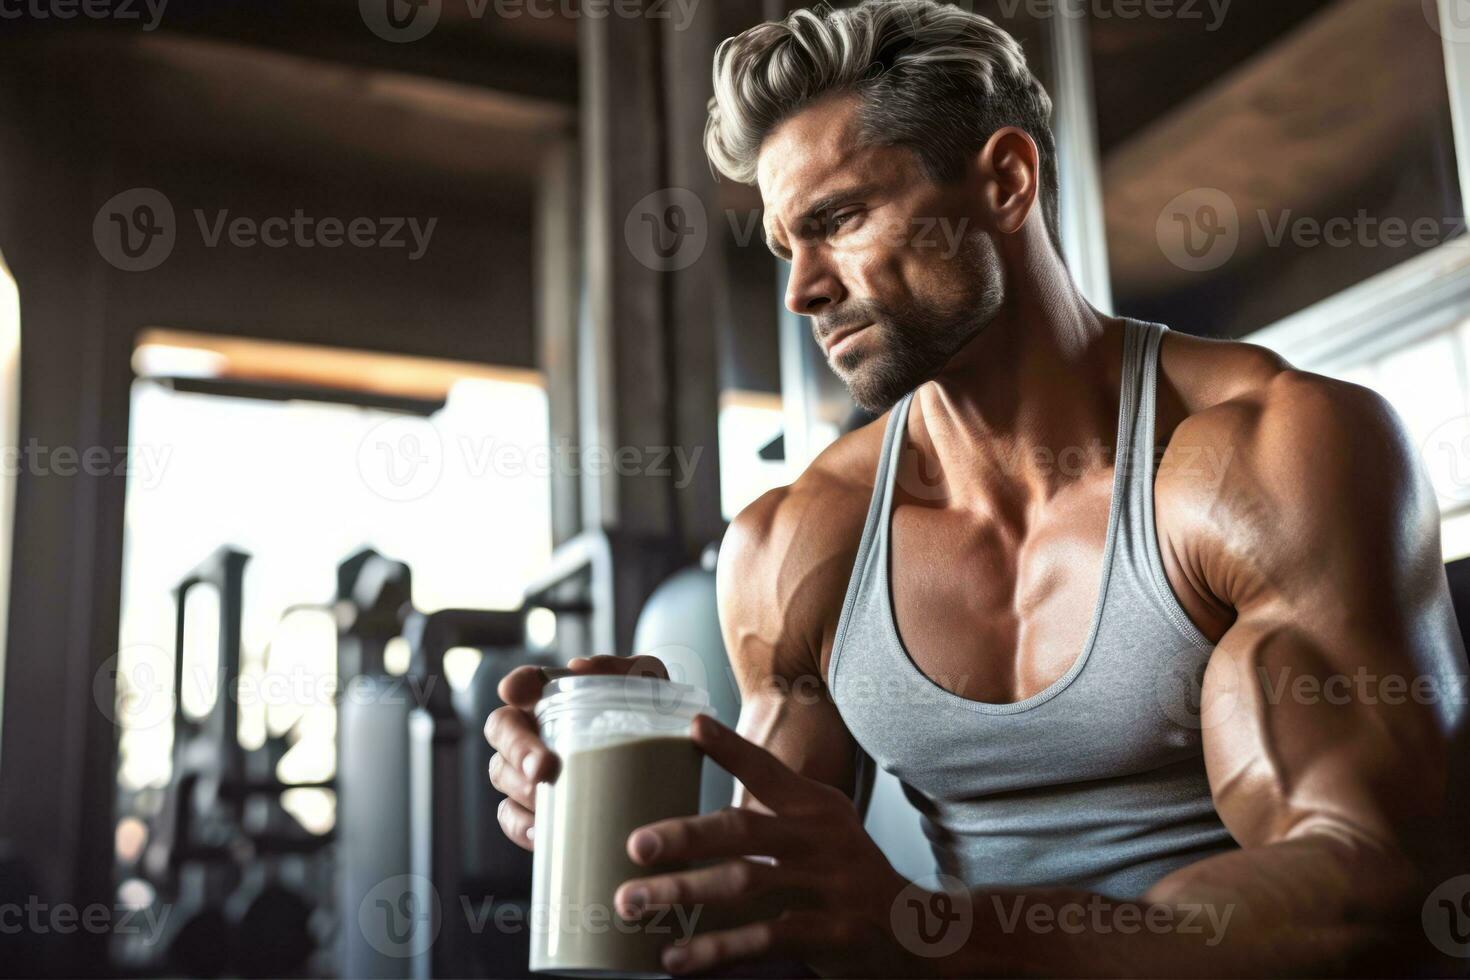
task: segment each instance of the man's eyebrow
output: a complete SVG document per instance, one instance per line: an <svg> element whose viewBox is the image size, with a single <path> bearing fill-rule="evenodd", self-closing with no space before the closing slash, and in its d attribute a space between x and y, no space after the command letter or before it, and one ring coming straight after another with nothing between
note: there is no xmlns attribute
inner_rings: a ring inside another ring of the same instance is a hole
<svg viewBox="0 0 1470 980"><path fill-rule="evenodd" d="M824 195L808 207L798 220L800 224L817 221L842 204L855 198L865 197L872 193L873 185L869 183L864 183ZM769 250L779 258L789 261L791 256L790 251L776 242L772 236L768 235L766 240Z"/></svg>

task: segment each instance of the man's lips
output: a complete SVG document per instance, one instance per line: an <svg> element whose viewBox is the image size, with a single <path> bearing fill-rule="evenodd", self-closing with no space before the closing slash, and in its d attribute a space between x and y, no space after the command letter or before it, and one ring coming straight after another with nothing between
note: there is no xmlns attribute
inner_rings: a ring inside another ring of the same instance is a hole
<svg viewBox="0 0 1470 980"><path fill-rule="evenodd" d="M868 328L871 324L864 324L859 326L838 328L822 340L826 354L830 356L835 348L846 339Z"/></svg>

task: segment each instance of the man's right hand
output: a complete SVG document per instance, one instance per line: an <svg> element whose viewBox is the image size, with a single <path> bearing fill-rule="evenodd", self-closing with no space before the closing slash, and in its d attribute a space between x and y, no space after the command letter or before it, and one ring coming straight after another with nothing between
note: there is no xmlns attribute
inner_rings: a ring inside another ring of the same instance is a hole
<svg viewBox="0 0 1470 980"><path fill-rule="evenodd" d="M499 825L510 840L527 850L533 849L535 792L537 783L555 780L560 770L560 760L541 740L533 712L548 679L540 667L524 666L509 672L498 685L498 694L505 705L489 715L484 730L485 737L495 752L489 763L489 778L493 787L506 795L498 810ZM567 667L575 675L637 675L667 678L667 670L661 661L652 656L622 657L598 656L571 660Z"/></svg>

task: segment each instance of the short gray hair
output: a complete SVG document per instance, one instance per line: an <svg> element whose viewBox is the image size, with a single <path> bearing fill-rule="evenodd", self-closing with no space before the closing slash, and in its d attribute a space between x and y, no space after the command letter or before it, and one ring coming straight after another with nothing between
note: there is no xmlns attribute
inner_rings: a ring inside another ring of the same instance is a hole
<svg viewBox="0 0 1470 980"><path fill-rule="evenodd" d="M829 94L852 93L860 96L863 137L876 144L908 147L917 153L930 179L943 183L960 179L968 162L1001 127L1014 126L1026 131L1039 146L1043 215L1054 245L1060 249L1057 170L1051 99L1032 73L1019 42L990 19L936 0L866 0L855 7L834 10L825 5L796 11L783 20L763 23L721 43L714 58L714 96L710 102L704 146L713 166L726 177L748 185L756 183L756 161L766 137L786 119Z"/></svg>

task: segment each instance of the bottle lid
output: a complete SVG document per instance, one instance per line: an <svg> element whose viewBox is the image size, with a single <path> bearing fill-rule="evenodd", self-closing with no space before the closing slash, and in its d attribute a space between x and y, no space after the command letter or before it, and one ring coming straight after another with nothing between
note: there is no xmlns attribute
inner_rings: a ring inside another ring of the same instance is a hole
<svg viewBox="0 0 1470 980"><path fill-rule="evenodd" d="M708 692L701 688L647 675L633 676L595 674L562 676L550 681L544 688L535 710L538 721L543 722L552 716L571 710L620 711L666 719L670 724L682 724L709 710L710 700Z"/></svg>

